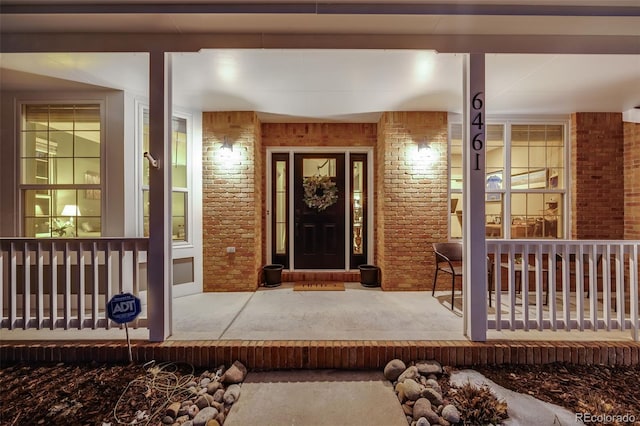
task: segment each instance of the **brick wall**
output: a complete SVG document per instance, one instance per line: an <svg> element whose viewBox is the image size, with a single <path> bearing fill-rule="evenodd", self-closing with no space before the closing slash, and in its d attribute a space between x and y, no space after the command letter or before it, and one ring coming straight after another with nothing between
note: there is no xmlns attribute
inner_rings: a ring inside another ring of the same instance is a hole
<svg viewBox="0 0 640 426"><path fill-rule="evenodd" d="M376 124L370 123L263 123L262 128L262 141L263 147L286 146L298 146L302 147L315 146L334 146L345 147L356 146L360 147L375 146L376 140Z"/></svg>
<svg viewBox="0 0 640 426"><path fill-rule="evenodd" d="M203 117L203 285L204 291L252 291L257 289L259 272L262 265L262 196L263 166L261 142L260 122L254 112L204 112ZM226 156L221 152L222 142L225 136L234 142L232 154ZM226 254L226 247L235 247L236 253Z"/></svg>
<svg viewBox="0 0 640 426"><path fill-rule="evenodd" d="M571 117L571 134L572 210L572 222L571 237L578 239L622 239L624 235L624 158L622 113L574 113Z"/></svg>
<svg viewBox="0 0 640 426"><path fill-rule="evenodd" d="M624 214L625 218L624 225L624 239L640 239L640 123L624 122Z"/></svg>
<svg viewBox="0 0 640 426"><path fill-rule="evenodd" d="M383 114L378 124L378 140L376 158L376 226L378 234L376 240L377 264L381 267L383 290L414 290L431 288L434 269L432 243L447 240L448 209L447 204L447 112L388 112ZM416 153L418 142L429 141L438 153L437 160L429 167Z"/></svg>

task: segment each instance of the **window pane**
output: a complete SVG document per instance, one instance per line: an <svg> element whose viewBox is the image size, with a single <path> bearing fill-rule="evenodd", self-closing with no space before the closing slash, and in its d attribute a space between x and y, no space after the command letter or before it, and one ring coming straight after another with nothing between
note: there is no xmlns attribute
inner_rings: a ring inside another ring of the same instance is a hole
<svg viewBox="0 0 640 426"><path fill-rule="evenodd" d="M316 176L323 176L336 177L336 158L303 158L303 177Z"/></svg>
<svg viewBox="0 0 640 426"><path fill-rule="evenodd" d="M74 148L75 150L74 155L77 157L100 157L100 131L75 131L75 137Z"/></svg>
<svg viewBox="0 0 640 426"><path fill-rule="evenodd" d="M99 185L101 181L100 170L100 158L76 158L74 161L74 172L75 170L74 183L77 184Z"/></svg>
<svg viewBox="0 0 640 426"><path fill-rule="evenodd" d="M74 105L50 105L49 110L49 126L51 130L55 130L59 131L66 130L73 131L74 127Z"/></svg>
<svg viewBox="0 0 640 426"><path fill-rule="evenodd" d="M512 194L512 211L511 238L563 238L562 219L562 194L528 193Z"/></svg>
<svg viewBox="0 0 640 426"><path fill-rule="evenodd" d="M49 133L49 156L66 157L74 157L73 138L73 133L71 132L53 131Z"/></svg>
<svg viewBox="0 0 640 426"><path fill-rule="evenodd" d="M353 230L353 254L363 254L363 240L366 230L364 227L363 213L364 189L364 161L353 161L352 178L353 183L352 194L353 198L352 211L352 216L353 220L352 224Z"/></svg>
<svg viewBox="0 0 640 426"><path fill-rule="evenodd" d="M450 203L450 218L451 234L451 238L462 238L462 213L463 205L462 194L458 193L452 193Z"/></svg>
<svg viewBox="0 0 640 426"><path fill-rule="evenodd" d="M287 236L287 214L286 210L287 192L287 165L286 161L276 161L276 179L275 186L276 190L275 211L275 220L276 224L275 231L275 250L278 255L286 254Z"/></svg>
<svg viewBox="0 0 640 426"><path fill-rule="evenodd" d="M174 192L172 194L172 237L174 241L182 241L186 240L185 218L186 216L186 193L182 192Z"/></svg>
<svg viewBox="0 0 640 426"><path fill-rule="evenodd" d="M504 221L503 212L503 199L501 194L493 194L493 195L500 196L494 200L487 201L485 205L486 223L486 234L487 238L503 238L503 225Z"/></svg>
<svg viewBox="0 0 640 426"><path fill-rule="evenodd" d="M149 236L149 191L147 190L143 190L143 234L144 238Z"/></svg>
<svg viewBox="0 0 640 426"><path fill-rule="evenodd" d="M143 112L142 145L142 152L149 152L149 116L148 111L146 108ZM143 176L143 185L148 186L149 184L149 162L145 160L142 162Z"/></svg>
<svg viewBox="0 0 640 426"><path fill-rule="evenodd" d="M48 105L26 105L23 109L23 121L22 130L28 131L43 130L47 130L49 119L49 110Z"/></svg>
<svg viewBox="0 0 640 426"><path fill-rule="evenodd" d="M187 144L186 121L185 119L174 117L172 121L172 166L173 164L172 175L173 187L178 187L187 188Z"/></svg>
<svg viewBox="0 0 640 426"><path fill-rule="evenodd" d="M74 184L74 158L51 158L50 161L51 172L50 183L53 184Z"/></svg>
<svg viewBox="0 0 640 426"><path fill-rule="evenodd" d="M94 104L92 105L75 105L75 119L74 128L76 132L81 131L101 131L100 119L101 121L100 113L100 109L99 105Z"/></svg>

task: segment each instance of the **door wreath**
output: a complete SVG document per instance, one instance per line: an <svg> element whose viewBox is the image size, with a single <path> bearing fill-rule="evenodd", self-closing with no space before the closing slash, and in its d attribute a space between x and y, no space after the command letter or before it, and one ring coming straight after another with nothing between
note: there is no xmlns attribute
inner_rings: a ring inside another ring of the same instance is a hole
<svg viewBox="0 0 640 426"><path fill-rule="evenodd" d="M322 211L335 204L338 198L338 189L335 182L333 182L329 176L322 176L317 175L303 178L304 196L304 201L306 205L319 211Z"/></svg>

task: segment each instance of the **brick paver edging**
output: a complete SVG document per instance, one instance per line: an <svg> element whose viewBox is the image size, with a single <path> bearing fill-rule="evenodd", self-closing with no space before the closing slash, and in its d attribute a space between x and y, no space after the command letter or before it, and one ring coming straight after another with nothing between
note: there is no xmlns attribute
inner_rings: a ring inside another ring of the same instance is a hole
<svg viewBox="0 0 640 426"><path fill-rule="evenodd" d="M221 340L217 341L168 341L161 343L138 341L132 342L132 352L134 361L142 363L150 360L186 362L198 367L226 364L238 359L250 369L380 369L390 360L396 358L407 361L425 359L435 359L445 365L464 366L495 364L542 364L561 362L575 364L640 365L640 342L556 342L524 341L494 341L483 343L460 341L257 341ZM50 341L44 342L24 341L0 342L0 360L1 364L17 362L127 362L128 358L126 343L118 341Z"/></svg>

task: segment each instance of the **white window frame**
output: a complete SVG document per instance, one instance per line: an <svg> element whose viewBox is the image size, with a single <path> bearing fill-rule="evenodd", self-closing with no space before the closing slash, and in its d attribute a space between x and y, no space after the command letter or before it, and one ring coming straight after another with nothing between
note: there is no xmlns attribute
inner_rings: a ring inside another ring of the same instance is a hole
<svg viewBox="0 0 640 426"><path fill-rule="evenodd" d="M193 115L180 111L172 110L172 119L177 118L186 120L187 145L186 154L187 172L187 187L176 187L172 186L171 193L180 192L186 194L185 209L185 239L181 240L173 241L174 248L183 247L193 247L194 243L194 235L198 230L193 226L194 222L193 213L193 156ZM149 186L143 183L143 162L147 161L143 155L144 112L149 109L148 103L137 102L136 113L136 134L137 168L136 175L139 188L136 192L136 203L138 212L137 217L137 235L144 236L144 208L143 204L144 196L144 191L149 191Z"/></svg>
<svg viewBox="0 0 640 426"><path fill-rule="evenodd" d="M571 179L570 157L571 153L570 148L570 116L523 117L501 116L487 117L485 125L502 125L504 130L503 187L499 192L503 198L503 218L502 222L504 239L511 239L511 226L505 226L505 223L511 223L512 218L511 209L511 194L524 193L554 193L562 195L563 202L562 209L563 239L567 239L570 232L571 205L570 201L571 191L570 185ZM562 187L556 190L516 189L511 189L511 129L513 125L562 125L564 138L563 153L564 170ZM452 194L462 194L462 189L451 190L451 180L452 126L462 124L460 115L450 113L448 129L448 157L447 176L448 202L450 202ZM451 236L451 213L448 213L448 240L458 239ZM535 240L555 240L555 238L546 238L542 237Z"/></svg>
<svg viewBox="0 0 640 426"><path fill-rule="evenodd" d="M100 203L100 217L101 225L100 234L102 237L105 233L105 214L106 210L105 201L105 184L107 180L105 161L107 153L105 133L107 129L106 116L106 105L104 99L63 99L57 97L50 99L41 98L37 99L21 99L16 102L15 118L17 142L16 157L16 180L18 188L18 211L17 224L20 235L24 235L25 231L24 191L41 189L52 190L84 190L83 184L26 184L22 182L23 171L22 168L22 142L23 108L28 105L82 105L97 104L100 108L100 181L99 188L101 196ZM68 238L66 237L57 237L52 235L51 238ZM50 213L50 216L55 216Z"/></svg>

